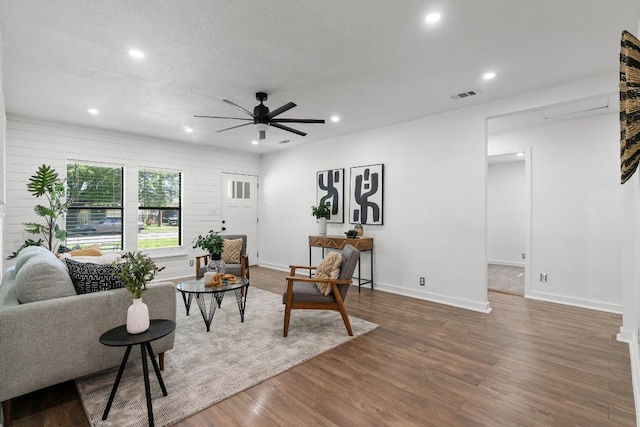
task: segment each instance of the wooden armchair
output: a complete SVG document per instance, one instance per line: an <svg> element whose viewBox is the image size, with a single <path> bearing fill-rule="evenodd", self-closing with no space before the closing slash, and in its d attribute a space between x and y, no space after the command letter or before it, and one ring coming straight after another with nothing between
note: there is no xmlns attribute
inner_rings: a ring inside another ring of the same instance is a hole
<svg viewBox="0 0 640 427"><path fill-rule="evenodd" d="M346 245L342 252L342 262L338 279L322 279L306 277L300 275L296 276L296 270L303 270L313 271L318 267L290 265L290 275L286 278L287 284L283 298L285 306L283 336L287 337L291 311L293 309L306 309L335 310L340 312L344 323L349 335L353 336L351 325L344 305L344 301L351 283L353 274L361 252L351 245ZM331 284L332 292L326 296L322 294L316 285L317 281Z"/></svg>
<svg viewBox="0 0 640 427"><path fill-rule="evenodd" d="M240 253L240 263L226 263L226 267L225 269L226 273L234 274L235 276L249 279L250 274L249 271L249 260L246 252L247 248L247 239L246 235L223 235L223 239L233 240L241 238L243 241ZM196 256L195 265L196 275L196 279L203 277L206 271L206 267L209 261L209 254L206 255ZM224 252L223 254L223 261L224 259Z"/></svg>

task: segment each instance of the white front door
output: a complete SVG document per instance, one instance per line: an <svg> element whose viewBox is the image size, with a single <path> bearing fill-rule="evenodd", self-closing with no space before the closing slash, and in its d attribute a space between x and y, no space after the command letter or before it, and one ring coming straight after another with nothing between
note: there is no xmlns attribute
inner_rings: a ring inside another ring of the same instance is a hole
<svg viewBox="0 0 640 427"><path fill-rule="evenodd" d="M222 234L243 234L247 236L247 253L249 257L249 262L252 266L258 264L257 254L258 222L258 176L227 173L222 173Z"/></svg>

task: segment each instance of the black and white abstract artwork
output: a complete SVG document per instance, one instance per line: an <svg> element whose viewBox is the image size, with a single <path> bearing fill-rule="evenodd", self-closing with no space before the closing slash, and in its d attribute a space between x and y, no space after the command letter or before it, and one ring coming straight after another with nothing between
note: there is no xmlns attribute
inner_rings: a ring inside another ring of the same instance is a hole
<svg viewBox="0 0 640 427"><path fill-rule="evenodd" d="M317 201L318 205L329 202L332 208L331 217L327 222L332 223L344 223L344 169L334 169L317 172L317 177L316 181L317 187Z"/></svg>
<svg viewBox="0 0 640 427"><path fill-rule="evenodd" d="M383 164L376 164L374 165L352 167L350 172L349 217L349 222L373 225L383 225Z"/></svg>

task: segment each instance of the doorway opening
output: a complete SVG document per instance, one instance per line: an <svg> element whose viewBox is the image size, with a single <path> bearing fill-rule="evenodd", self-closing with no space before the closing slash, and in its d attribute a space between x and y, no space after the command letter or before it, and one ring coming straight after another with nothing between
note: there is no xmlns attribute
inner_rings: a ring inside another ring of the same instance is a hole
<svg viewBox="0 0 640 427"><path fill-rule="evenodd" d="M530 149L512 150L489 154L487 160L487 290L521 296L527 295L528 285L527 266L531 257L530 248L530 169L529 165Z"/></svg>

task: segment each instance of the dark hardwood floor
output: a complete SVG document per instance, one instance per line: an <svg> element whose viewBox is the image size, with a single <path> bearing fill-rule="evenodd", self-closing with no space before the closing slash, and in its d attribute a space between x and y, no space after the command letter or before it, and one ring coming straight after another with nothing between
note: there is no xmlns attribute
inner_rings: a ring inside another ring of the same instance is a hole
<svg viewBox="0 0 640 427"><path fill-rule="evenodd" d="M378 291L351 289L346 300L348 313L381 325L377 329L217 404L177 424L182 427L227 426L517 426L636 426L628 346L614 339L621 324L621 316L607 313L525 299L517 296L490 292L489 297L494 312L488 315ZM15 399L14 404L14 426L88 426L73 383L69 382ZM251 267L252 286L281 293L285 274L268 269ZM295 310L292 314L290 334L295 334Z"/></svg>

